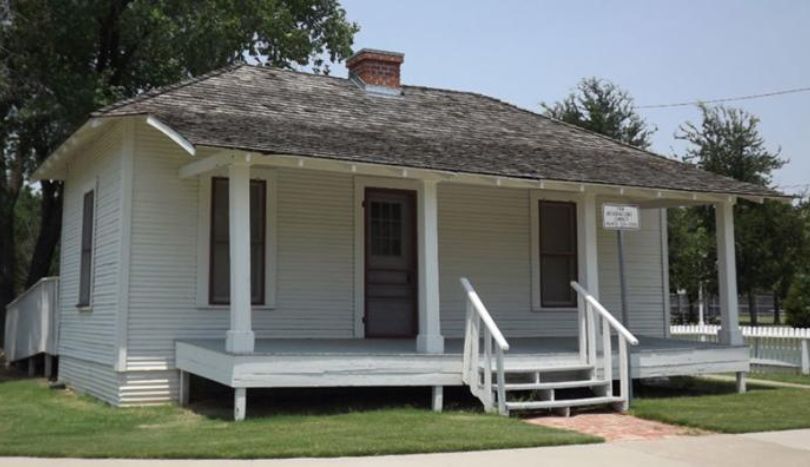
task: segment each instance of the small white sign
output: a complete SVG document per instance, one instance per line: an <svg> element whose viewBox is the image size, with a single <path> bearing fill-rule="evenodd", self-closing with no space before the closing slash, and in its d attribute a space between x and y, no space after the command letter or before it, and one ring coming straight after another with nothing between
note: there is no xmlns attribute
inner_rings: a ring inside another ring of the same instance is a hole
<svg viewBox="0 0 810 467"><path fill-rule="evenodd" d="M630 205L607 204L603 204L603 228L610 230L640 230L640 216L638 206Z"/></svg>

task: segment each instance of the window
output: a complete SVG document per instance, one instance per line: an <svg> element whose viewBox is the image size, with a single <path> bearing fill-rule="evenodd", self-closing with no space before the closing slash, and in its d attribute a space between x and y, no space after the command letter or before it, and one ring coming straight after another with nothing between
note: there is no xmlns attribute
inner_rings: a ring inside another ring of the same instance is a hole
<svg viewBox="0 0 810 467"><path fill-rule="evenodd" d="M78 307L86 307L90 305L92 270L93 238L94 216L94 191L92 190L84 194L83 202L81 240L79 291Z"/></svg>
<svg viewBox="0 0 810 467"><path fill-rule="evenodd" d="M211 208L209 298L209 304L225 305L230 303L230 262L229 239L229 182L227 178L216 177L211 179ZM265 304L266 218L266 203L267 185L264 180L250 180L251 262L251 302L255 305Z"/></svg>
<svg viewBox="0 0 810 467"><path fill-rule="evenodd" d="M540 200L538 207L539 237L538 241L539 265L539 287L541 306L551 308L558 307L577 307L577 295L570 286L570 282L577 279L577 243L576 220L576 204L571 202L548 201Z"/></svg>

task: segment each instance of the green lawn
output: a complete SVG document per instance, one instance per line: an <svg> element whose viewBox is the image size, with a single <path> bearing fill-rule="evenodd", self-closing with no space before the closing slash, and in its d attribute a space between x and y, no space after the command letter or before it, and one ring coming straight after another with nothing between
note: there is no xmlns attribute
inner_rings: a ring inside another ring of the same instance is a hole
<svg viewBox="0 0 810 467"><path fill-rule="evenodd" d="M456 410L437 414L425 409L400 405L339 412L334 407L346 407L338 397L321 403L332 407L331 412L317 409L309 414L290 409L286 413L264 412L249 397L247 421L235 423L223 418L231 413L227 398L215 404L213 409L196 406L193 411L171 406L144 408L116 409L86 397L79 397L68 391L51 390L40 380L4 380L0 377L0 456L40 456L164 458L268 458L310 456L347 456L510 448L600 442L598 438L531 425L516 419L483 414L470 410Z"/></svg>
<svg viewBox="0 0 810 467"><path fill-rule="evenodd" d="M631 408L631 413L636 416L668 423L727 433L737 433L805 428L810 428L810 391L803 389L781 388L767 388L749 384L749 392L742 394L734 393L734 383L685 378L672 380L669 384L660 386L645 385L639 388Z"/></svg>

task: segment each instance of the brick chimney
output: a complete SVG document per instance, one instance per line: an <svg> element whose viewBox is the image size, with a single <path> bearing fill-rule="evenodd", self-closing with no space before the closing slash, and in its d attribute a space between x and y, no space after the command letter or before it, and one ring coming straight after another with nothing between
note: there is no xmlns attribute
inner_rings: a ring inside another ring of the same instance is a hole
<svg viewBox="0 0 810 467"><path fill-rule="evenodd" d="M349 72L349 77L360 82L367 91L400 94L400 66L404 60L404 54L395 52L363 48L354 54L345 62Z"/></svg>

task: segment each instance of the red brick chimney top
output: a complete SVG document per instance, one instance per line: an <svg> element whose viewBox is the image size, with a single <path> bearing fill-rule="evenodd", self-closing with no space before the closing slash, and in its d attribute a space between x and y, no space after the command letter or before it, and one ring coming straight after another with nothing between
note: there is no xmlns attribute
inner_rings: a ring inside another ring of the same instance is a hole
<svg viewBox="0 0 810 467"><path fill-rule="evenodd" d="M398 91L400 88L400 66L404 60L404 54L395 52L371 49L364 48L355 53L346 61L346 65L349 71L349 77L359 79L365 86L387 88Z"/></svg>

